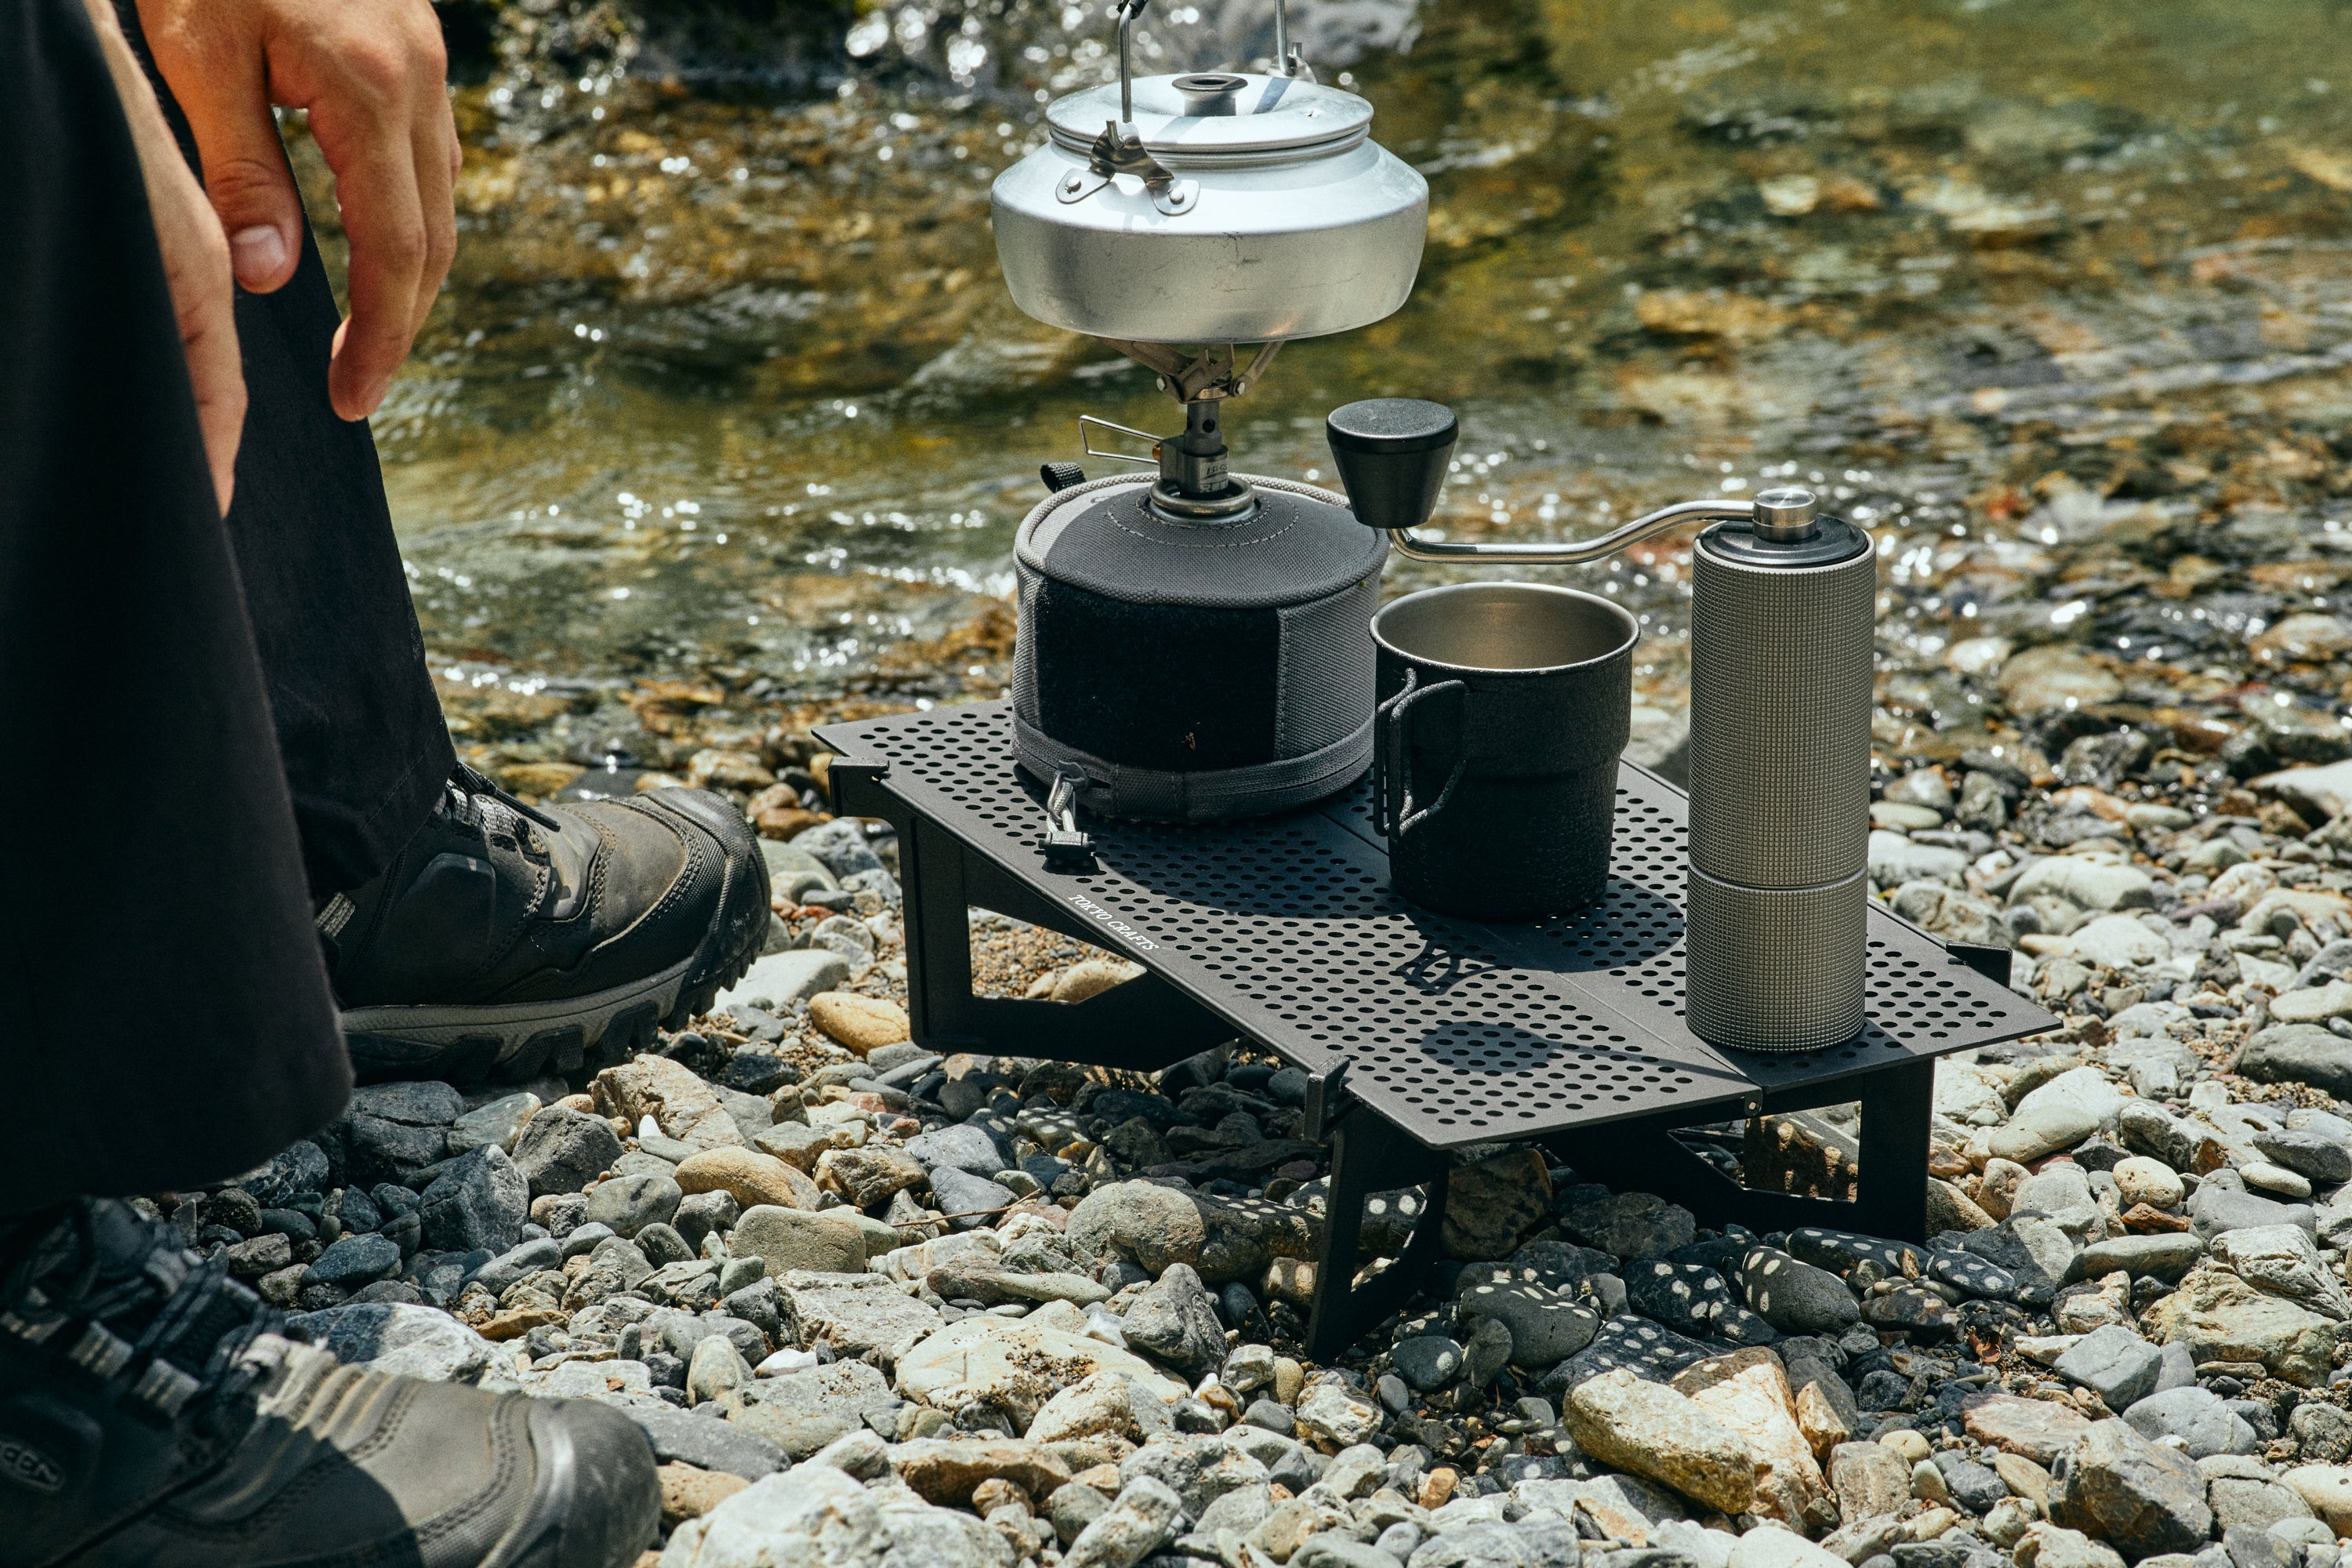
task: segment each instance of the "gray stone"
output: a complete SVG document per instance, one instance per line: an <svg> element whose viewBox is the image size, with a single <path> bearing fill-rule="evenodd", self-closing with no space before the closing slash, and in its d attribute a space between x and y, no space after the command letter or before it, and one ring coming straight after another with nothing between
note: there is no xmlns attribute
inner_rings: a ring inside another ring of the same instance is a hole
<svg viewBox="0 0 2352 1568"><path fill-rule="evenodd" d="M677 1213L685 1194L676 1180L667 1175L646 1174L616 1177L603 1182L589 1194L582 1223L604 1223L615 1235L631 1239L648 1224L669 1222Z"/></svg>
<svg viewBox="0 0 2352 1568"><path fill-rule="evenodd" d="M1748 1309L1733 1295L1731 1286L1713 1268L1699 1264L1654 1260L1628 1263L1625 1272L1630 1309L1679 1331L1722 1339L1741 1346L1769 1343L1780 1338L1777 1329Z"/></svg>
<svg viewBox="0 0 2352 1568"><path fill-rule="evenodd" d="M688 1246L698 1255L705 1237L712 1233L729 1231L740 1220L740 1205L732 1194L723 1191L710 1191L685 1195L669 1223Z"/></svg>
<svg viewBox="0 0 2352 1568"><path fill-rule="evenodd" d="M1013 1568L1016 1554L1002 1534L969 1513L931 1506L907 1489L866 1487L843 1465L823 1461L766 1477L726 1499L708 1514L684 1521L672 1535L664 1554L671 1568L753 1568L774 1564L807 1564L814 1568L878 1568L883 1564L939 1564L942 1568ZM880 1464L880 1438L854 1433L837 1457L861 1472L868 1458Z"/></svg>
<svg viewBox="0 0 2352 1568"><path fill-rule="evenodd" d="M2217 1455L2251 1453L2256 1445L2255 1434L2243 1419L2229 1410L2220 1395L2192 1384L2151 1394L2136 1403L2122 1417L2132 1428L2149 1439L2168 1437L2181 1439L2183 1452L2192 1460Z"/></svg>
<svg viewBox="0 0 2352 1568"><path fill-rule="evenodd" d="M785 1463L785 1454L776 1444L733 1422L718 1420L677 1410L630 1407L625 1413L646 1432L657 1461L677 1461L754 1480L776 1472Z"/></svg>
<svg viewBox="0 0 2352 1568"><path fill-rule="evenodd" d="M2352 1149L2313 1131L2281 1128L2256 1128L2251 1134L2251 1142L2273 1162L2320 1184L2334 1184L2352 1180ZM2352 1044L2344 1048L2352 1053Z"/></svg>
<svg viewBox="0 0 2352 1568"><path fill-rule="evenodd" d="M357 1112L349 1115L342 1125L350 1175L361 1184L373 1184L389 1182L405 1185L424 1169L447 1157L447 1131L440 1126L420 1127Z"/></svg>
<svg viewBox="0 0 2352 1568"><path fill-rule="evenodd" d="M2107 1541L2131 1560L2158 1552L2197 1550L2208 1538L2213 1522L2201 1473L2180 1451L2153 1443L2125 1419L2096 1421L2055 1468L2048 1511L2053 1522Z"/></svg>
<svg viewBox="0 0 2352 1568"><path fill-rule="evenodd" d="M764 1002L775 1006L785 1006L837 987L851 978L850 962L831 949L813 948L782 952L760 958L736 984L717 994L710 1011L717 1012Z"/></svg>
<svg viewBox="0 0 2352 1568"><path fill-rule="evenodd" d="M2352 1317L2352 1299L2321 1257L2309 1232L2295 1225L2236 1227L2215 1237L2210 1250L2214 1260L2264 1293L2290 1300L2324 1316L2340 1321Z"/></svg>
<svg viewBox="0 0 2352 1568"><path fill-rule="evenodd" d="M1085 1528L1062 1556L1063 1568L1132 1568L1166 1539L1182 1505L1174 1490L1147 1476L1127 1482L1111 1506Z"/></svg>
<svg viewBox="0 0 2352 1568"><path fill-rule="evenodd" d="M2352 1100L2352 1053L2344 1038L2315 1024L2288 1024L2271 1026L2255 1034L2240 1054L2234 1068L2243 1076L2263 1082L2299 1082L2322 1089L2338 1100Z"/></svg>
<svg viewBox="0 0 2352 1568"><path fill-rule="evenodd" d="M1214 1304L1196 1271L1187 1264L1172 1264L1136 1300L1124 1318L1124 1331L1130 1346L1150 1353L1194 1382L1221 1364L1225 1353L1224 1331Z"/></svg>
<svg viewBox="0 0 2352 1568"><path fill-rule="evenodd" d="M1399 1375L1413 1389L1427 1392L1451 1383L1463 1368L1463 1346L1452 1338L1440 1335L1423 1335L1397 1341L1391 1353L1391 1363Z"/></svg>
<svg viewBox="0 0 2352 1568"><path fill-rule="evenodd" d="M2294 1225L2315 1233L2315 1212L2311 1205L2280 1203L2217 1181L2207 1181L2190 1197L2187 1205L2195 1236L2207 1241L2231 1230L2282 1225Z"/></svg>
<svg viewBox="0 0 2352 1568"><path fill-rule="evenodd" d="M443 1081L425 1079L377 1083L359 1086L351 1092L350 1111L409 1125L446 1127L457 1121L464 1111L463 1097L456 1088Z"/></svg>
<svg viewBox="0 0 2352 1568"><path fill-rule="evenodd" d="M2081 1248L2064 1230L2045 1217L2014 1215L1990 1228L1970 1233L1960 1243L1964 1249L1980 1256L2020 1280L2018 1300L2027 1301L2047 1301L2057 1287L2068 1279Z"/></svg>
<svg viewBox="0 0 2352 1568"><path fill-rule="evenodd" d="M1741 1255L1738 1275L1747 1304L1775 1329L1785 1333L1834 1335L1859 1321L1859 1304L1839 1277L1774 1248L1755 1246Z"/></svg>
<svg viewBox="0 0 2352 1568"><path fill-rule="evenodd" d="M1994 1469L1970 1460L1957 1449L1943 1449L1932 1457L1951 1498L1970 1514L1982 1515L2011 1492Z"/></svg>
<svg viewBox="0 0 2352 1568"><path fill-rule="evenodd" d="M341 1362L375 1371L437 1382L476 1382L500 1354L498 1347L446 1312L420 1304L371 1302L342 1306L290 1317L289 1325L333 1353Z"/></svg>
<svg viewBox="0 0 2352 1568"><path fill-rule="evenodd" d="M970 1122L950 1125L908 1140L905 1150L935 1174L940 1166L951 1167L985 1179L1008 1167L1008 1158L1003 1149L987 1131Z"/></svg>
<svg viewBox="0 0 2352 1568"><path fill-rule="evenodd" d="M449 1131L448 1146L451 1154L461 1153L484 1144L495 1143L510 1154L519 1144L520 1134L542 1106L538 1095L519 1091L498 1098L459 1117Z"/></svg>
<svg viewBox="0 0 2352 1568"><path fill-rule="evenodd" d="M995 1214L1017 1201L1011 1189L984 1177L975 1175L956 1166L943 1164L929 1171L929 1185L939 1211L958 1229L969 1229L992 1223Z"/></svg>
<svg viewBox="0 0 2352 1568"><path fill-rule="evenodd" d="M1499 1321L1511 1334L1510 1362L1527 1368L1549 1367L1585 1348L1600 1327L1600 1315L1557 1290L1533 1281L1479 1282L1466 1270L1455 1310L1465 1317Z"/></svg>
<svg viewBox="0 0 2352 1568"><path fill-rule="evenodd" d="M895 1363L900 1354L943 1325L938 1311L922 1300L904 1294L888 1277L868 1273L824 1273L793 1271L778 1279L780 1313L787 1337L804 1349L822 1340L832 1344L838 1354L854 1357L875 1352L886 1367Z"/></svg>
<svg viewBox="0 0 2352 1568"><path fill-rule="evenodd" d="M563 1245L549 1237L521 1243L484 1265L473 1277L473 1282L479 1283L495 1297L520 1279L540 1271L560 1268L563 1258Z"/></svg>
<svg viewBox="0 0 2352 1568"><path fill-rule="evenodd" d="M1515 1350L1515 1339L1510 1330L1500 1321L1492 1317L1472 1319L1473 1327L1464 1345L1463 1380L1473 1389L1485 1389L1510 1361Z"/></svg>
<svg viewBox="0 0 2352 1568"><path fill-rule="evenodd" d="M2215 1528L2223 1533L2226 1545L2243 1534L2275 1544L2285 1561L2275 1568L2296 1568L2294 1553L2286 1542L2269 1533L2273 1526L2288 1520L2308 1520L2314 1517L2309 1504L2297 1492L2275 1480L2243 1477L2211 1477L2208 1482L2208 1500L2214 1511ZM2231 1560L2245 1568L2238 1550L2232 1545Z"/></svg>
<svg viewBox="0 0 2352 1568"><path fill-rule="evenodd" d="M327 1247L310 1266L305 1277L308 1281L354 1289L372 1281L387 1278L398 1272L403 1260L399 1245L381 1233L342 1237Z"/></svg>
<svg viewBox="0 0 2352 1568"><path fill-rule="evenodd" d="M1562 1217L1563 1227L1578 1240L1622 1258L1638 1259L1658 1258L1689 1243L1696 1236L1696 1220L1690 1212L1646 1192L1628 1192L1574 1205Z"/></svg>
<svg viewBox="0 0 2352 1568"><path fill-rule="evenodd" d="M439 1250L464 1251L485 1247L495 1255L519 1244L530 1197L527 1181L503 1149L489 1144L478 1147L447 1164L421 1195L419 1213L425 1245Z"/></svg>
<svg viewBox="0 0 2352 1568"><path fill-rule="evenodd" d="M1332 1531L1310 1536L1289 1558L1295 1568L1400 1568L1400 1559L1373 1543L1361 1542Z"/></svg>
<svg viewBox="0 0 2352 1568"><path fill-rule="evenodd" d="M623 1156L623 1143L606 1119L552 1105L535 1114L517 1140L514 1154L515 1165L523 1173L532 1195L579 1192Z"/></svg>
<svg viewBox="0 0 2352 1568"><path fill-rule="evenodd" d="M2095 1391L2112 1410L2121 1412L2154 1393L2162 1362L2161 1351L2127 1329L2112 1323L2086 1334L2052 1364L2059 1374Z"/></svg>
<svg viewBox="0 0 2352 1568"><path fill-rule="evenodd" d="M2135 1278L2148 1276L2169 1281L2179 1279L2205 1252L2204 1243L2192 1234L2178 1233L2164 1235L2123 1235L2091 1243L2079 1254L2071 1271L2073 1279L2098 1279L2121 1269Z"/></svg>
<svg viewBox="0 0 2352 1568"><path fill-rule="evenodd" d="M1073 1481L1057 1488L1046 1500L1045 1517L1053 1524L1059 1543L1066 1548L1091 1523L1110 1507L1110 1500L1092 1487Z"/></svg>
<svg viewBox="0 0 2352 1568"><path fill-rule="evenodd" d="M2352 1415L2336 1405L2308 1401L2298 1405L2289 1419L2289 1430L2297 1442L2301 1462L2340 1465L2352 1458Z"/></svg>

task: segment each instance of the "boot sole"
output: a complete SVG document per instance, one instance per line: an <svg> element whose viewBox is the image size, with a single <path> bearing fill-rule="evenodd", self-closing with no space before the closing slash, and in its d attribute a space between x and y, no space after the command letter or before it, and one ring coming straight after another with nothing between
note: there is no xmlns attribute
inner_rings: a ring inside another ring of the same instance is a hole
<svg viewBox="0 0 2352 1568"><path fill-rule="evenodd" d="M572 1079L617 1064L655 1045L657 1028L679 1029L710 1007L717 995L748 973L764 942L769 916L764 860L747 823L742 835L749 858L726 842L727 878L717 915L695 954L644 980L583 996L506 1005L385 1005L343 1010L340 1016L356 1079L361 1082L430 1079L462 1086L489 1081L521 1083L549 1074Z"/></svg>

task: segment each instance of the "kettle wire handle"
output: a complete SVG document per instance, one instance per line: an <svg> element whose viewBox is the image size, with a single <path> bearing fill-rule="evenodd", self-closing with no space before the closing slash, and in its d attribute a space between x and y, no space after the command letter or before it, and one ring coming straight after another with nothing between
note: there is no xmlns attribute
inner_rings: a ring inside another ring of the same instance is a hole
<svg viewBox="0 0 2352 1568"><path fill-rule="evenodd" d="M1118 0L1118 67L1121 107L1120 122L1122 127L1133 121L1130 34L1134 18L1146 9L1150 0Z"/></svg>

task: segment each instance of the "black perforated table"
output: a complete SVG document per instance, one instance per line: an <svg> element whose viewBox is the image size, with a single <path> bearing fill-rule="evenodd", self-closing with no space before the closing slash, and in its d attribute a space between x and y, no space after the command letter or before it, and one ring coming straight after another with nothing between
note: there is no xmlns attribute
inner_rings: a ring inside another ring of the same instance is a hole
<svg viewBox="0 0 2352 1568"><path fill-rule="evenodd" d="M1760 1231L1821 1224L1923 1240L1933 1058L2047 1029L2057 1021L1989 976L2005 973L2006 950L1952 950L1879 908L1870 911L1870 1025L1847 1045L1792 1055L1709 1047L1683 1023L1684 795L1638 765L1622 765L1608 895L1582 913L1530 924L1484 923L1421 910L1390 891L1384 843L1371 826L1368 785L1287 816L1207 826L1091 821L1092 864L1057 870L1044 857L1044 787L1013 767L1009 704L989 703L824 728L838 809L891 822L899 837L912 1033L926 1048L1045 1058L1150 1071L1242 1035L1308 1074L1307 1137L1332 1141L1330 1192L1307 1348L1326 1357L1402 1302L1439 1246L1447 1151L1499 1141L1539 1142L1587 1179L1668 1196L1712 1220L1737 1219ZM1855 1100L1862 1102L1858 1198L1838 1202L1741 1187L1669 1134L1673 1128ZM1043 925L1133 958L1146 973L1077 1005L973 995L970 984L969 909L974 906ZM1370 1280L1355 1279L1362 1195L1425 1182L1429 1194L1407 1253Z"/></svg>

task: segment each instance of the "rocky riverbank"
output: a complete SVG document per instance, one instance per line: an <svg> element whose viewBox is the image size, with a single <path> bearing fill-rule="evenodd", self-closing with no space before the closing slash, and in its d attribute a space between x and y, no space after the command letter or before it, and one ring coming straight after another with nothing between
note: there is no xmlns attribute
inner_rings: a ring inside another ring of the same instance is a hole
<svg viewBox="0 0 2352 1568"><path fill-rule="evenodd" d="M2030 742L1887 773L1872 853L1880 894L1936 930L2021 946L2016 982L2065 1015L2054 1034L1938 1064L1927 1244L1811 1229L1756 1237L1504 1145L1468 1152L1454 1171L1444 1253L1422 1296L1328 1366L1299 1348L1327 1189L1321 1148L1302 1140L1302 1076L1227 1048L1145 1079L1047 1062L930 1054L908 1040L894 841L876 825L819 819L824 758L797 732L772 756L701 747L686 768L737 794L764 829L778 897L770 954L694 1028L584 1082L363 1087L342 1121L229 1186L152 1203L347 1360L625 1407L663 1460L667 1568L806 1563L1387 1568L1532 1563L1692 1568L2334 1568L2352 1508L2352 1303L2343 1272L2352 1197L2352 874L2335 866L2348 765L2209 779L2137 730L2079 734L2051 762ZM974 919L982 989L1076 1002L1126 976L1118 959L997 916ZM1761 1184L1840 1194L1853 1176L1852 1116L1835 1110L1757 1122L1716 1152ZM1366 1264L1400 1249L1421 1205L1411 1191L1376 1197L1364 1225Z"/></svg>

